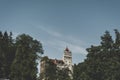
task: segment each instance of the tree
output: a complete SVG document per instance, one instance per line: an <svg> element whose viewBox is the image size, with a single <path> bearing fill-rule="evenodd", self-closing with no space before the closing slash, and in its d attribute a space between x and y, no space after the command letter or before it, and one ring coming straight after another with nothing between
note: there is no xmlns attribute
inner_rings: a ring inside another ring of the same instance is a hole
<svg viewBox="0 0 120 80"><path fill-rule="evenodd" d="M118 30L115 30L115 42L112 38L112 37L108 31L106 31L104 35L101 38L101 44L97 46L93 46L93 45L89 48L85 49L88 51L87 57L84 62L77 64L79 65L73 66L75 67L74 70L74 74L73 76L74 80L119 80L120 78L120 67L119 69L120 65L120 46L119 48L120 44L120 34Z"/></svg>
<svg viewBox="0 0 120 80"><path fill-rule="evenodd" d="M46 56L44 57L42 57L41 62L42 65L40 65L44 68L40 74L40 80L44 80L42 79L47 80L71 80L70 76L69 75L70 71L71 72L67 67L65 68L61 68L57 67L57 66L54 62L54 60L50 59Z"/></svg>
<svg viewBox="0 0 120 80"><path fill-rule="evenodd" d="M4 33L0 32L0 78L9 78L10 74L10 67L12 62L14 58L15 52L14 45L12 37L12 33L11 31L9 35L6 30Z"/></svg>
<svg viewBox="0 0 120 80"><path fill-rule="evenodd" d="M104 35L102 36L101 37L101 41L102 39L101 43L102 47L106 48L107 49L112 48L113 44L113 41L111 36L109 32L110 31L106 31Z"/></svg>
<svg viewBox="0 0 120 80"><path fill-rule="evenodd" d="M3 56L3 52L2 48L3 42L3 34L0 30L0 78L3 78L3 70L4 72L3 67L3 58L4 60Z"/></svg>
<svg viewBox="0 0 120 80"><path fill-rule="evenodd" d="M65 68L61 69L57 69L56 78L58 80L71 80L70 75L69 77L69 72L70 72L68 68Z"/></svg>
<svg viewBox="0 0 120 80"><path fill-rule="evenodd" d="M19 35L16 39L16 49L15 58L12 64L11 69L11 79L14 80L36 80L37 78L37 62L36 60L40 57L39 55L43 53L42 45L39 41L35 40L30 36L25 34L21 34L23 35Z"/></svg>
<svg viewBox="0 0 120 80"><path fill-rule="evenodd" d="M56 73L57 67L56 66L52 61L52 60L47 57L49 56L44 56L43 58L42 56L41 63L43 63L42 66L44 69L40 74L40 80L44 80L42 79L49 80L56 80Z"/></svg>

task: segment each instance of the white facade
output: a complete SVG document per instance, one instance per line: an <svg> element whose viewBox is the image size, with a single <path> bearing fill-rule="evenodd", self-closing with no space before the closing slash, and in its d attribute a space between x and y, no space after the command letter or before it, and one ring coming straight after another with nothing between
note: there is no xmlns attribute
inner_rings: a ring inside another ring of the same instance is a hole
<svg viewBox="0 0 120 80"><path fill-rule="evenodd" d="M68 68L72 71L72 55L71 51L67 48L64 50L63 61Z"/></svg>
<svg viewBox="0 0 120 80"><path fill-rule="evenodd" d="M56 65L58 69L63 70L61 69L68 68L69 70L69 75L71 78L72 80L73 76L72 78L73 71L72 58L72 54L70 50L66 47L65 51L64 49L63 59L62 60L52 59L48 59L52 61L50 62L52 62ZM43 60L41 63L41 73L45 71L45 66L46 64ZM43 78L42 80L44 80Z"/></svg>

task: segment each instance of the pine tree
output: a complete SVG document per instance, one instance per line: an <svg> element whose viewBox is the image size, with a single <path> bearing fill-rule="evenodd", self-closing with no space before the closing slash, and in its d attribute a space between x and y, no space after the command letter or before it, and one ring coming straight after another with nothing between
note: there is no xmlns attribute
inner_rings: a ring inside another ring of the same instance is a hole
<svg viewBox="0 0 120 80"><path fill-rule="evenodd" d="M4 33L0 32L0 60L1 58L0 63L0 70L1 74L0 72L0 78L9 78L10 72L10 67L12 62L14 58L15 53L14 55L15 50L13 50L13 46L15 46L13 44L12 33L8 34L6 30Z"/></svg>
<svg viewBox="0 0 120 80"><path fill-rule="evenodd" d="M3 52L2 48L3 42L3 35L1 31L0 32L0 78L4 77L3 76Z"/></svg>
<svg viewBox="0 0 120 80"><path fill-rule="evenodd" d="M120 67L119 69L120 65L120 47L119 49L120 43L120 34L118 30L115 30L115 36L116 34L115 41L112 39L112 37L108 31L106 31L104 35L101 38L101 44L97 46L91 46L91 47L86 49L88 52L87 57L83 63L79 63L79 64L75 66L74 73L76 75L72 76L74 77L74 80L78 79L81 80L119 80L120 78ZM78 75L80 76L75 76Z"/></svg>
<svg viewBox="0 0 120 80"><path fill-rule="evenodd" d="M30 36L29 35L21 34L23 35L19 35L16 39L16 51L15 58L12 64L11 69L11 79L14 80L36 80L37 78L37 61L36 61L41 53L43 52L42 45L39 41L35 40Z"/></svg>
<svg viewBox="0 0 120 80"><path fill-rule="evenodd" d="M106 31L104 35L102 36L101 37L102 42L101 43L102 47L107 48L105 49L110 49L113 45L113 41L111 36L109 32L110 31Z"/></svg>

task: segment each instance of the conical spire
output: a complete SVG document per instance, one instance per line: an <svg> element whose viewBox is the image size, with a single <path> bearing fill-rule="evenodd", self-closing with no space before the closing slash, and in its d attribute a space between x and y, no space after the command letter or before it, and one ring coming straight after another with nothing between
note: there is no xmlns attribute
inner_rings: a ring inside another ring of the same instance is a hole
<svg viewBox="0 0 120 80"><path fill-rule="evenodd" d="M67 46L65 50L65 51L69 52L69 50Z"/></svg>

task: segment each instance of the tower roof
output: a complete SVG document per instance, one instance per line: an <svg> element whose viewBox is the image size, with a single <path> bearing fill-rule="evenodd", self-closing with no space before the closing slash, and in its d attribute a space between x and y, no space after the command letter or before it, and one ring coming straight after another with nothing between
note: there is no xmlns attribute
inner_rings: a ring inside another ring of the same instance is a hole
<svg viewBox="0 0 120 80"><path fill-rule="evenodd" d="M68 51L69 53L70 49L69 51L68 47L66 47L65 51Z"/></svg>

